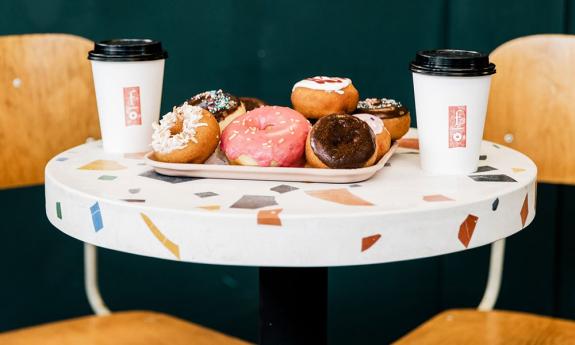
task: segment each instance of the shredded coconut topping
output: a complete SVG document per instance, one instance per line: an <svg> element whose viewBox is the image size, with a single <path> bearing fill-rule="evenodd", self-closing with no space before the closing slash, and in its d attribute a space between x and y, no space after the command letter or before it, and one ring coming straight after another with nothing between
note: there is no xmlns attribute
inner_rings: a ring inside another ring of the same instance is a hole
<svg viewBox="0 0 575 345"><path fill-rule="evenodd" d="M185 103L179 107L174 107L172 111L163 116L159 124L153 122L152 126L154 131L152 135L152 147L154 151L166 154L178 149L182 149L191 141L197 144L196 133L196 128L208 125L207 123L199 121L203 118L202 113L203 109L197 106L192 106ZM184 120L181 132L172 135L171 128L175 126L177 122Z"/></svg>

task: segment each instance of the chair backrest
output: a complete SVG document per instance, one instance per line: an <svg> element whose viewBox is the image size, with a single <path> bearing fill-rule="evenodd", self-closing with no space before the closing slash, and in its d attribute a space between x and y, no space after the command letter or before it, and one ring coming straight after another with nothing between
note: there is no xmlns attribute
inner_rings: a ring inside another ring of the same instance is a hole
<svg viewBox="0 0 575 345"><path fill-rule="evenodd" d="M41 184L44 180L44 168L49 159L61 151L82 143L89 137L99 138L99 126L91 71L87 55L93 43L85 38L62 34L33 34L33 35L0 36L0 188Z"/></svg>
<svg viewBox="0 0 575 345"><path fill-rule="evenodd" d="M490 57L496 65L497 71L492 81L485 131L485 139L506 145L526 154L535 162L538 168L538 180L543 182L565 184L575 184L575 35L534 35L508 41L493 51Z"/></svg>

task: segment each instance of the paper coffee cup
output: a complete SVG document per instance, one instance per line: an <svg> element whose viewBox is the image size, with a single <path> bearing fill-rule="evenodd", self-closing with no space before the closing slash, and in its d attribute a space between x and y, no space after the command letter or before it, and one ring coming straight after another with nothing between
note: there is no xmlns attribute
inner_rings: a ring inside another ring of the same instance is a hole
<svg viewBox="0 0 575 345"><path fill-rule="evenodd" d="M103 146L106 151L121 153L128 153L145 152L150 150L153 123L159 120L163 81L164 65L167 54L159 41L144 39L117 39L95 43L94 50L89 52L88 58L91 62L97 102Z"/></svg>
<svg viewBox="0 0 575 345"><path fill-rule="evenodd" d="M413 77L421 166L424 171L433 174L467 174L477 170L487 108L491 78L495 71L495 65L490 63L487 55L474 51L452 50L445 49L418 52L410 67Z"/></svg>

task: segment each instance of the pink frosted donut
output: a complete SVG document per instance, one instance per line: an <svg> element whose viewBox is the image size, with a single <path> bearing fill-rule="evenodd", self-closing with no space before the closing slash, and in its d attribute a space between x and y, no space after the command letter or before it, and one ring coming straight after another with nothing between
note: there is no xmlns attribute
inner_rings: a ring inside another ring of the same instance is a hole
<svg viewBox="0 0 575 345"><path fill-rule="evenodd" d="M302 166L306 139L311 126L309 122L303 115L287 107L271 106L265 106L250 111L231 122L221 134L221 148L231 164L269 167L267 166L285 167Z"/></svg>

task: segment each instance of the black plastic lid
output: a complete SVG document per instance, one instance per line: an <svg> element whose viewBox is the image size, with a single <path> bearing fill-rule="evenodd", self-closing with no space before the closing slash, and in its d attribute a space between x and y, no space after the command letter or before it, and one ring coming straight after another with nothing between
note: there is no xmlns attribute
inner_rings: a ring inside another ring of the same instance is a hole
<svg viewBox="0 0 575 345"><path fill-rule="evenodd" d="M88 60L103 61L111 61L115 62L126 61L144 61L166 59L168 55L166 51L163 50L161 42L159 41L147 39L114 39L110 40L102 41L94 43L94 49L88 53Z"/></svg>
<svg viewBox="0 0 575 345"><path fill-rule="evenodd" d="M489 62L489 57L484 53L473 51L446 49L440 49L436 50L431 50L419 51L416 55L415 60L410 63L410 70L413 72L431 75L444 76L457 76L466 77L490 75L496 73L495 65Z"/></svg>

